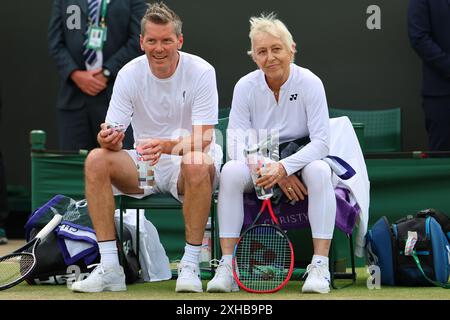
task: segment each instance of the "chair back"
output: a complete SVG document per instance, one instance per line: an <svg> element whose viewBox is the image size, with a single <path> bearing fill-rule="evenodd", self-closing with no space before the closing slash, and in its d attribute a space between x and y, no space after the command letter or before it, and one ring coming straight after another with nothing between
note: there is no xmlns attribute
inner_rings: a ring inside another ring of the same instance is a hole
<svg viewBox="0 0 450 320"><path fill-rule="evenodd" d="M360 123L364 124L364 148L366 152L396 152L401 151L401 108L396 108L380 110L357 110L343 109L329 108L330 119L331 118L343 116L348 116L352 123Z"/></svg>
<svg viewBox="0 0 450 320"><path fill-rule="evenodd" d="M225 118L229 117L230 111L231 111L231 107L222 107L220 108L219 109L218 114L218 118L221 119L221 118Z"/></svg>
<svg viewBox="0 0 450 320"><path fill-rule="evenodd" d="M224 118L220 118L218 119L218 123L215 127L216 131L216 143L218 143L222 148L223 154L222 165L223 163L224 165L228 158L227 155L227 140L226 131L228 126L229 118L230 117L226 117Z"/></svg>

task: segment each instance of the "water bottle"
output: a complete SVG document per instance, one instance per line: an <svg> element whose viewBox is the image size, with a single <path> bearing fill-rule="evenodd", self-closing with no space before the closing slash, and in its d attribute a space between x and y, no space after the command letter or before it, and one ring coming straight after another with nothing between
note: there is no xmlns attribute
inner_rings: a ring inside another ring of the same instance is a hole
<svg viewBox="0 0 450 320"><path fill-rule="evenodd" d="M244 154L247 160L247 164L249 167L256 194L259 200L264 200L270 198L273 194L273 188L264 188L256 185L256 181L260 176L257 171L259 168L263 173L265 169L266 160L257 144L252 144L254 145L249 146L244 149Z"/></svg>
<svg viewBox="0 0 450 320"><path fill-rule="evenodd" d="M148 161L143 160L143 158L138 156L137 165L139 188L144 189L153 188L155 184L154 177L154 166L150 165L150 162Z"/></svg>
<svg viewBox="0 0 450 320"><path fill-rule="evenodd" d="M145 161L141 154L142 150L141 149L144 144L151 138L145 134L141 134L136 141L134 145L137 155L137 161L136 165L138 174L139 188L143 189L147 189L155 187L154 172L154 166L150 165L150 161Z"/></svg>

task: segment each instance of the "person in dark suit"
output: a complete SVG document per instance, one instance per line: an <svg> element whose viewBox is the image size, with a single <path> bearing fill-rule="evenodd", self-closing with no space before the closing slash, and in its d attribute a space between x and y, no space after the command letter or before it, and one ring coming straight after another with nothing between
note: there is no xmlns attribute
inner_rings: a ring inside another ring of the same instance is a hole
<svg viewBox="0 0 450 320"><path fill-rule="evenodd" d="M450 150L450 0L411 0L409 4L408 15L408 28L410 41L413 48L417 53L423 62L423 82L422 86L423 106L425 117L425 122L429 140L429 146L432 151L446 151Z"/></svg>
<svg viewBox="0 0 450 320"><path fill-rule="evenodd" d="M7 186L6 182L6 178L3 161L2 151L1 144L0 140L0 245L9 243L7 238L5 228L6 222L9 215L7 204L7 192L6 188ZM0 85L0 122L1 120L2 101L1 90L1 83Z"/></svg>
<svg viewBox="0 0 450 320"><path fill-rule="evenodd" d="M105 119L115 78L119 70L128 62L142 53L139 46L140 22L148 5L142 0L54 0L48 31L48 41L49 51L56 64L61 80L57 101L57 117L59 129L59 142L61 150L76 150L83 149L90 150L98 146L97 141L97 134L101 124ZM94 50L86 48L88 27L106 27L106 38L101 49ZM125 145L132 146L132 132L127 130Z"/></svg>

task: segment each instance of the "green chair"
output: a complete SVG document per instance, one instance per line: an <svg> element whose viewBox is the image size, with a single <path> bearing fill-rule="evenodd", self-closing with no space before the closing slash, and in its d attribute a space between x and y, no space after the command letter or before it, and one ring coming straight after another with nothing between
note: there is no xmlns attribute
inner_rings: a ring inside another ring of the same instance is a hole
<svg viewBox="0 0 450 320"><path fill-rule="evenodd" d="M50 150L46 148L46 132L42 130L33 130L30 132L31 162L31 211L33 211L41 206L57 194L62 194L77 200L84 199L84 175L83 170L87 152L82 150L75 152L55 150Z"/></svg>
<svg viewBox="0 0 450 320"><path fill-rule="evenodd" d="M169 226L173 227L173 231L165 230L166 232L172 234L167 238L171 238L171 243L165 243L165 248L167 252L166 246L169 245L173 247L174 245L181 251L184 245L184 234L180 225L184 226L182 215L182 204L169 194L155 194L139 199L123 195L118 198L118 207L121 213L120 217L119 230L118 234L121 242L123 233L123 212L127 209L136 209L138 214L136 216L136 252L139 252L139 218L141 210L147 210L147 212L143 211L145 215L149 214L152 218L152 222L157 225L154 220L162 221L166 227ZM215 232L214 226L215 224L215 207L214 202L211 203L211 240L213 244L215 240L214 238ZM210 270L202 270L202 278L209 278L211 275ZM214 260L215 257L214 244L211 248L211 256ZM164 235L161 229L157 228L161 239ZM179 237L179 241L176 241L175 236ZM167 219L171 219L170 223ZM174 213L178 214L175 217ZM171 213L168 211L174 211Z"/></svg>
<svg viewBox="0 0 450 320"><path fill-rule="evenodd" d="M333 241L330 251L331 280L331 284L334 289L338 289L346 287L355 283L356 279L355 263L354 258L353 240L352 235L345 235L341 232L336 232L337 234ZM220 142L219 133L216 131L216 136L217 142L222 145L222 147L224 155L224 163L229 160L226 154L227 152L226 130L228 126L229 117L219 119L218 125L216 125L216 130L220 131L221 136L223 139L222 144ZM213 258L217 259L221 257L221 250L220 245L218 228L215 224L215 228L211 230L213 243ZM298 230L294 236L295 243L302 246L300 251L303 252L305 243L304 240L311 241L312 237L309 230ZM349 242L349 249L351 272L345 272L345 267L346 261L342 259L342 253L345 242ZM211 212L212 221L218 221L216 216L217 212L217 189L213 198L215 207ZM293 279L300 279L305 269L299 268L295 268L294 272ZM335 281L337 279L347 279L352 281L349 284L338 287ZM358 133L359 128L363 128L363 124L354 124L355 131ZM311 257L312 255L312 241L311 243ZM304 235L309 232L309 237ZM335 240L339 238L339 243ZM359 134L357 139L360 139ZM290 233L291 238L292 233Z"/></svg>
<svg viewBox="0 0 450 320"><path fill-rule="evenodd" d="M157 194L149 196L139 199L138 199L124 195L119 197L118 206L121 212L123 212L127 209L136 209L138 213L142 210L147 210L147 213L152 214L162 210L172 210L181 212L179 217L181 218L182 204L179 202L169 194ZM211 241L212 245L211 250L211 258L216 259L217 245L216 236L218 234L215 227L217 195L217 189L213 196L210 215L211 219ZM218 124L216 126L216 130L217 143L222 146L224 156L223 157L223 163L225 162L226 156L226 130L228 123L228 117L219 119ZM120 217L120 226L119 235L122 235L123 231L123 214ZM139 230L139 218L136 222L137 226L137 230ZM139 241L137 241L137 252L139 252ZM139 234L137 233L137 239L139 239ZM163 236L159 230L161 238Z"/></svg>
<svg viewBox="0 0 450 320"><path fill-rule="evenodd" d="M84 191L84 180L83 167L87 152L66 152L46 149L45 145L46 139L46 133L41 130L34 130L30 133L32 172L32 211L44 204L56 194L60 193L78 200L85 198ZM157 194L141 199L125 196L115 196L116 208L122 212L127 209L148 210L156 227L163 226L164 230L158 229L161 240L170 258L172 253L179 251L180 245L184 245L184 225L181 213L182 205L169 194ZM215 233L213 220L216 215L211 214L211 233L212 243L215 243L214 238ZM123 225L123 216L121 216L118 236L122 239ZM214 246L211 247L211 256L215 259ZM212 214L216 207L214 201L211 208ZM137 220L137 230L139 230L139 220ZM137 242L137 250L139 250L139 242Z"/></svg>
<svg viewBox="0 0 450 320"><path fill-rule="evenodd" d="M218 119L218 123L215 127L216 131L216 142L220 145L221 145L223 153L223 157L222 162L223 164L228 160L226 146L227 148L227 138L226 131L228 126L229 118L230 117L223 117L225 118L220 118Z"/></svg>
<svg viewBox="0 0 450 320"><path fill-rule="evenodd" d="M401 151L401 108L396 108L380 110L357 110L343 109L329 108L329 113L331 118L343 116L348 116L352 123L360 123L364 124L364 150L367 152L396 152Z"/></svg>
<svg viewBox="0 0 450 320"><path fill-rule="evenodd" d="M219 119L228 118L230 113L231 107L221 107L223 108L219 108L218 115L218 117Z"/></svg>

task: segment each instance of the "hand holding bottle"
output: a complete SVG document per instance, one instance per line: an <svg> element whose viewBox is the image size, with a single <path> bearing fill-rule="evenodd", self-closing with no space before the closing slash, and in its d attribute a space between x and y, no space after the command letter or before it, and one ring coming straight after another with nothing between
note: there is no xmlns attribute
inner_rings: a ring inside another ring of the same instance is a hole
<svg viewBox="0 0 450 320"><path fill-rule="evenodd" d="M155 185L154 170L155 168L152 161L147 160L148 156L145 155L149 152L147 151L151 146L151 142L152 140L150 136L143 134L141 134L135 142L134 147L136 151L137 155L137 160L136 167L137 165L139 187L142 189L153 188Z"/></svg>

